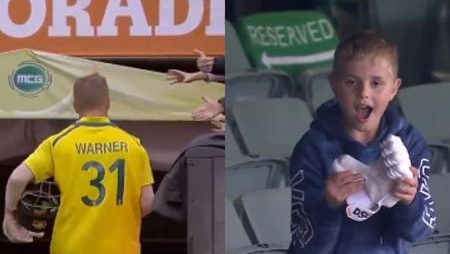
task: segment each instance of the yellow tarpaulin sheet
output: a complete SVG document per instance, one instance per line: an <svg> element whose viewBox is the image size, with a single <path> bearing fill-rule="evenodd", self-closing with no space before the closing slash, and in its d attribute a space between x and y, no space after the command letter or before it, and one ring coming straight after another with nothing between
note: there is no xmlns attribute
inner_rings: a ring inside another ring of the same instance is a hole
<svg viewBox="0 0 450 254"><path fill-rule="evenodd" d="M75 79L97 72L106 77L110 89L111 105L109 116L113 119L122 120L182 120L191 121L191 112L203 105L202 96L210 99L217 100L225 95L224 85L216 83L197 82L186 84L169 85L164 73L155 72L95 61L38 51L30 50L19 50L0 54L0 118L45 118L54 119L73 118L77 117L72 107L72 89Z"/></svg>

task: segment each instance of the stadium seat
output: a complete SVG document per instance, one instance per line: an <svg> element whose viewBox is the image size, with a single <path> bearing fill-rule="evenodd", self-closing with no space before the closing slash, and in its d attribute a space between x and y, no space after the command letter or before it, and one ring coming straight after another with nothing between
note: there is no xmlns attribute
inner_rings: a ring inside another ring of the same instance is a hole
<svg viewBox="0 0 450 254"><path fill-rule="evenodd" d="M420 130L429 144L438 145L449 147L450 145L450 118L448 113L450 93L450 83L435 83L431 84L427 84L401 89L398 94L399 103L404 114L411 123Z"/></svg>
<svg viewBox="0 0 450 254"><path fill-rule="evenodd" d="M226 165L231 162L238 160L244 156L242 151L245 151L245 148L243 148L238 140L236 140L235 134L234 134L232 129L231 128L227 122L225 129L226 136L225 143L226 143L225 147Z"/></svg>
<svg viewBox="0 0 450 254"><path fill-rule="evenodd" d="M429 145L429 148L431 152L431 162L430 160L431 168L431 174L435 174L446 173L450 172L450 150L448 147L436 145Z"/></svg>
<svg viewBox="0 0 450 254"><path fill-rule="evenodd" d="M225 248L226 254L285 254L287 251L280 246L265 244L258 244L252 245L248 236L241 221L238 216L232 203L229 199L225 198Z"/></svg>
<svg viewBox="0 0 450 254"><path fill-rule="evenodd" d="M234 207L231 201L227 198L225 198L225 247L226 251L235 248L251 245L250 240L246 233L241 221L238 216Z"/></svg>
<svg viewBox="0 0 450 254"><path fill-rule="evenodd" d="M226 20L225 22L226 44L226 70L227 74L238 73L245 72L251 70L252 68L245 54L238 36L233 26L230 22Z"/></svg>
<svg viewBox="0 0 450 254"><path fill-rule="evenodd" d="M433 241L425 243L417 244L412 245L408 246L408 253L411 254L448 254L449 248L449 244L448 240L442 240L438 241Z"/></svg>
<svg viewBox="0 0 450 254"><path fill-rule="evenodd" d="M436 34L435 28L437 27L439 12L442 7L443 0L399 0L395 1L389 0L371 0L362 2L366 5L360 9L367 11L359 16L366 19L367 27L383 34L391 41L398 45L399 55L399 74L403 81L403 85L410 86L430 81L431 75L432 55L434 51Z"/></svg>
<svg viewBox="0 0 450 254"><path fill-rule="evenodd" d="M289 188L281 188L277 189L272 189L250 193L243 196L242 199L242 205L247 219L257 242L260 243L277 244L287 249L289 246L291 237L290 230L291 189Z"/></svg>
<svg viewBox="0 0 450 254"><path fill-rule="evenodd" d="M226 98L227 112L237 101L247 100L257 98L274 98L291 97L294 93L294 86L292 78L288 75L280 71L270 70L261 70L261 71L227 75L226 80Z"/></svg>
<svg viewBox="0 0 450 254"><path fill-rule="evenodd" d="M241 140L237 140L232 128L227 125L226 132L226 146L225 177L225 189L226 197L233 201L238 197L246 193L271 188L276 188L288 185L288 163L286 159L282 158L271 158L267 157L253 158L244 154L248 154L246 149Z"/></svg>
<svg viewBox="0 0 450 254"><path fill-rule="evenodd" d="M439 174L432 174L430 183L432 196L434 201L437 215L437 227L436 227L438 235L445 235L450 236L450 200L448 197L448 188L450 181L450 173L443 173Z"/></svg>
<svg viewBox="0 0 450 254"><path fill-rule="evenodd" d="M289 184L288 177L288 164L286 160L274 159L261 159L249 159L233 165L227 165L225 172L225 196L231 200L234 200L238 197L247 193L262 190L273 188L285 187Z"/></svg>
<svg viewBox="0 0 450 254"><path fill-rule="evenodd" d="M295 145L308 129L312 118L308 109L305 103L298 99L282 98L284 99L263 99L243 101L237 102L232 109L232 117L234 120L234 127L241 136L247 150L249 156L258 157L274 157L289 158Z"/></svg>
<svg viewBox="0 0 450 254"><path fill-rule="evenodd" d="M308 70L304 74L300 76L300 82L306 84L306 100L311 111L314 116L315 112L320 105L325 102L335 97L329 84L328 77L332 70L322 70L318 72L315 70Z"/></svg>

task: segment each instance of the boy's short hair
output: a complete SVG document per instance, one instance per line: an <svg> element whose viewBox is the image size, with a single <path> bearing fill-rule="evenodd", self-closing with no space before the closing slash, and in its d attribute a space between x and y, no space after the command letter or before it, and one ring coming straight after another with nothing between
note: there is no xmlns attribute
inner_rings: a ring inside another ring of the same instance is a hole
<svg viewBox="0 0 450 254"><path fill-rule="evenodd" d="M109 95L107 82L105 77L97 73L96 73L80 78L75 82L73 90L74 98L74 104L76 108L80 110L93 109L101 107L108 106L109 102Z"/></svg>
<svg viewBox="0 0 450 254"><path fill-rule="evenodd" d="M354 59L369 56L375 56L384 57L388 59L391 63L392 69L395 78L398 72L398 54L397 50L396 45L388 41L380 34L373 31L367 30L362 30L351 35L347 37L340 41L338 45L334 55L333 72L336 72L339 65L343 62L347 62Z"/></svg>

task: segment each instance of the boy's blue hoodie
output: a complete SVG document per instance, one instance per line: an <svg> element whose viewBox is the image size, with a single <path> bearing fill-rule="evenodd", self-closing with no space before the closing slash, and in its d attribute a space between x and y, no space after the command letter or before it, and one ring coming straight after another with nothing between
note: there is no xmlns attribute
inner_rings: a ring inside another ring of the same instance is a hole
<svg viewBox="0 0 450 254"><path fill-rule="evenodd" d="M318 109L316 118L311 125L310 129L301 139L296 146L291 158L290 169L292 196L291 224L292 238L289 254L400 254L407 253L405 247L405 241L414 241L425 238L433 232L436 221L432 198L429 190L430 154L426 142L417 129L409 123L393 109L387 108L381 121L379 132L375 139L368 144L362 144L351 139L342 127L341 120L341 111L336 101L332 100L325 103ZM415 198L411 204L406 205L399 202L391 208L383 208L367 220L362 222L357 222L347 218L344 205L338 208L329 207L324 197L325 181L333 173L331 165L335 158L343 154L348 154L360 161L369 165L375 162L380 157L381 143L390 133L400 137L408 150L412 165L419 169L420 174L418 190Z"/></svg>

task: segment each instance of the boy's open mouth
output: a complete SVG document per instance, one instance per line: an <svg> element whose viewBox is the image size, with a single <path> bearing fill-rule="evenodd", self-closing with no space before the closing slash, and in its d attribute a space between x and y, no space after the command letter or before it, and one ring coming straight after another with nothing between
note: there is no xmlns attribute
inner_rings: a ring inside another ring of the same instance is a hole
<svg viewBox="0 0 450 254"><path fill-rule="evenodd" d="M355 112L356 110L356 117L361 121L366 121L372 113L373 109L371 106L358 106L360 107L356 107Z"/></svg>

